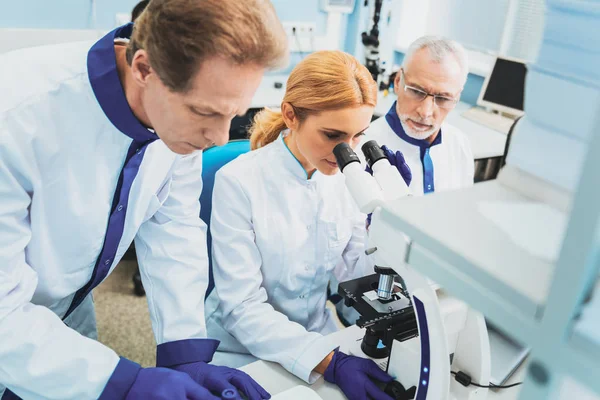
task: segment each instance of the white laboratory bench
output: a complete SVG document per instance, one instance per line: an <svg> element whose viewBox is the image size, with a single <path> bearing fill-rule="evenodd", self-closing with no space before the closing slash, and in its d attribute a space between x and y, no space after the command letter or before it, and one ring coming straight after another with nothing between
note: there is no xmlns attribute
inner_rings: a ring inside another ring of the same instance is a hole
<svg viewBox="0 0 600 400"><path fill-rule="evenodd" d="M257 361L241 368L240 369L248 374L267 390L272 396L299 385L309 387L325 400L345 400L346 398L338 387L325 381L321 378L311 386L300 379L291 374L278 364L264 361ZM364 334L362 330L355 325L331 334L339 337L340 349L345 352L351 343L362 338ZM494 391L490 390L488 396L488 400L516 400L521 386ZM526 372L525 365L522 365L509 380L506 384L509 384L522 381Z"/></svg>

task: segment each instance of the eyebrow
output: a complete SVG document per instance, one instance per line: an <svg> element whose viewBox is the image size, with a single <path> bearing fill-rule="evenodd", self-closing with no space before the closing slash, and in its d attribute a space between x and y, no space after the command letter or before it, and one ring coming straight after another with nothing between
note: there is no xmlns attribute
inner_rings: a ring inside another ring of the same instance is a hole
<svg viewBox="0 0 600 400"><path fill-rule="evenodd" d="M188 104L188 108L193 112L196 114L200 115L205 114L215 114L220 116L224 115L220 112L213 109L209 106L199 106L199 107L192 105Z"/></svg>
<svg viewBox="0 0 600 400"><path fill-rule="evenodd" d="M187 104L188 108L194 113L198 115L207 114L212 114L223 117L227 116L221 112L214 109L209 106L200 106L198 107L193 105ZM234 115L238 116L242 116L246 114L247 113L249 109L247 108L242 111L244 112L239 112ZM199 107L203 111L198 110Z"/></svg>
<svg viewBox="0 0 600 400"><path fill-rule="evenodd" d="M322 128L322 130L333 133L337 133L346 136L348 136L348 133L336 129L328 128ZM356 134L355 135L363 133L368 127L365 128ZM352 136L354 136L353 134Z"/></svg>

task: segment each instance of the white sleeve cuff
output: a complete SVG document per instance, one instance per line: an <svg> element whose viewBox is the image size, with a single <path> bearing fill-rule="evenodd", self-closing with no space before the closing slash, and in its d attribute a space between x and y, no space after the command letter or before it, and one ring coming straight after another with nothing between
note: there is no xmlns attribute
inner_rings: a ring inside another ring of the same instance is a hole
<svg viewBox="0 0 600 400"><path fill-rule="evenodd" d="M322 375L313 371L316 366L330 353L340 345L336 339L336 335L329 335L327 336L321 336L310 343L300 356L294 361L290 369L290 372L309 384L313 384Z"/></svg>

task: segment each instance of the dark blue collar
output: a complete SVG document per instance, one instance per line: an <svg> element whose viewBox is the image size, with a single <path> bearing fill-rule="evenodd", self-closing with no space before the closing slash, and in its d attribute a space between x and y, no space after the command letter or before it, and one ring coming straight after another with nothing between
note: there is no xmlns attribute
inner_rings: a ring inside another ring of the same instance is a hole
<svg viewBox="0 0 600 400"><path fill-rule="evenodd" d="M441 128L437 136L431 144L425 140L421 140L415 139L407 135L403 128L396 110L396 106L397 102L394 103L388 112L385 117L388 124L391 128L400 138L409 143L422 148L428 148L442 143L442 133Z"/></svg>
<svg viewBox="0 0 600 400"><path fill-rule="evenodd" d="M138 142L144 142L158 139L156 135L143 126L133 113L128 103L118 75L114 47L114 38L130 38L133 28L133 24L129 23L110 32L93 45L88 53L87 62L88 74L92 89L99 104L105 114L114 126L127 136Z"/></svg>

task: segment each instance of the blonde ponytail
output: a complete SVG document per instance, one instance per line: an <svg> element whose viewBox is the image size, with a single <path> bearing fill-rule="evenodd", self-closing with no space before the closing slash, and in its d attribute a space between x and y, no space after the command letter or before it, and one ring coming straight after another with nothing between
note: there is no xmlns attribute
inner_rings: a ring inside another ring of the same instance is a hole
<svg viewBox="0 0 600 400"><path fill-rule="evenodd" d="M286 125L283 119L281 112L266 108L259 112L254 118L253 124L249 130L251 147L252 150L262 147L276 140L281 132L286 129Z"/></svg>

